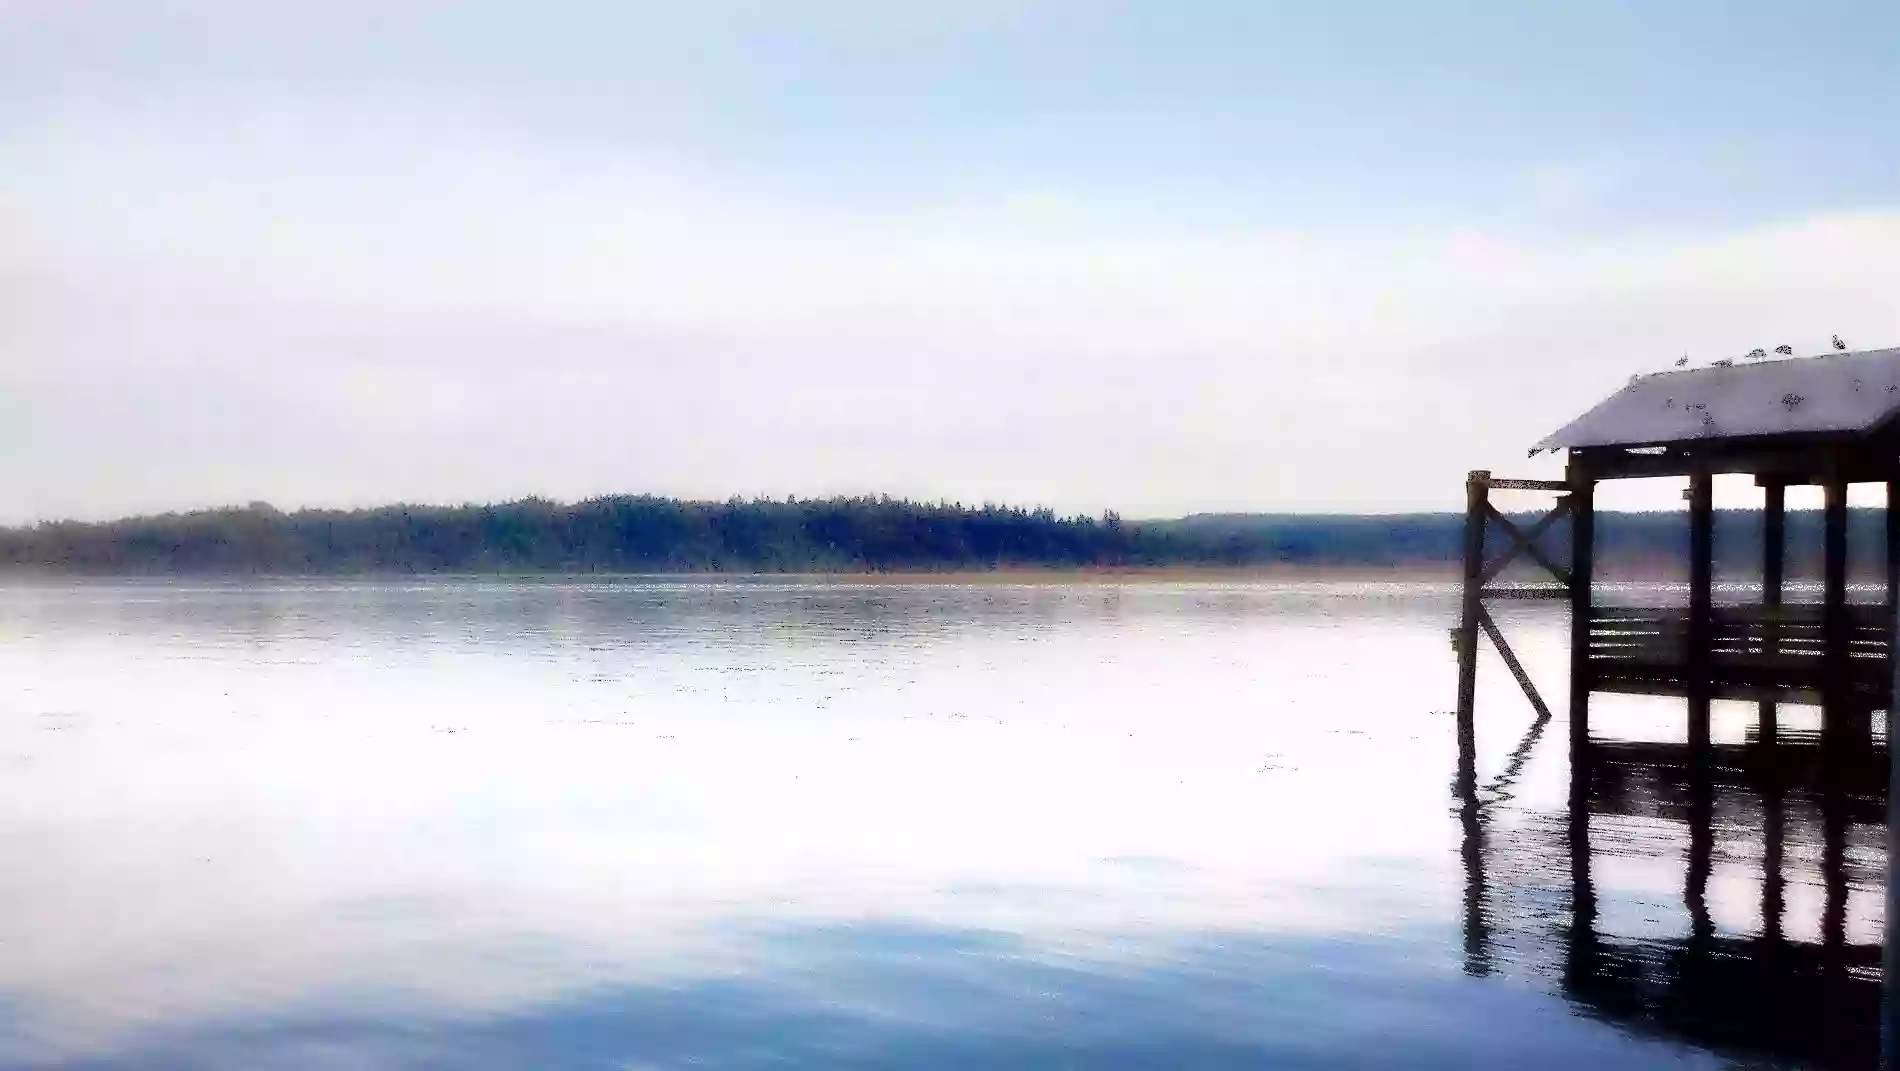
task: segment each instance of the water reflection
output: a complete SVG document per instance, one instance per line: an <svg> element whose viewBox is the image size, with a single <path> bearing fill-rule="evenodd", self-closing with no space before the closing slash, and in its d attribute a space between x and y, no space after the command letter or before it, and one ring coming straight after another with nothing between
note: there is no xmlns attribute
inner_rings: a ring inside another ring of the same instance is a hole
<svg viewBox="0 0 1900 1071"><path fill-rule="evenodd" d="M1565 996L1588 1015L1648 1034L1680 1039L1711 1051L1811 1066L1853 1068L1874 1066L1878 1056L1881 946L1872 925L1884 885L1886 754L1882 745L1829 749L1815 733L1776 732L1771 711L1756 739L1692 750L1688 744L1593 740L1574 778L1570 804L1496 834L1478 789L1461 792L1459 811L1465 839L1467 971L1488 974L1499 943L1515 938L1543 947L1526 958L1555 954ZM1551 918L1544 879L1567 869L1567 917ZM1657 866L1680 869L1679 924L1654 879ZM1515 887L1503 887L1486 865L1502 852L1518 856ZM1606 864L1621 872L1621 886L1605 889L1598 873ZM1801 896L1802 918L1790 919L1790 887L1820 896ZM1752 906L1740 893L1755 887Z"/></svg>
<svg viewBox="0 0 1900 1071"><path fill-rule="evenodd" d="M580 583L97 585L0 588L0 1046L0 1066L837 1067L1099 1066L1565 1067L1714 1065L1715 1059L1683 1039L1576 1013L1558 971L1527 971L1520 930L1543 938L1549 900L1523 861L1551 847L1536 818L1566 791L1565 765L1540 724L1482 740L1487 778L1455 821L1442 806L1456 747L1442 698L1451 588L1403 584L863 585L617 581ZM1565 664L1562 619L1524 607L1512 637L1532 673ZM1789 810L1789 902L1798 904L1808 812ZM1717 835L1707 900L1720 939L1725 866ZM1861 848L1851 826L1840 854L1851 869ZM1843 938L1860 941L1850 901Z"/></svg>

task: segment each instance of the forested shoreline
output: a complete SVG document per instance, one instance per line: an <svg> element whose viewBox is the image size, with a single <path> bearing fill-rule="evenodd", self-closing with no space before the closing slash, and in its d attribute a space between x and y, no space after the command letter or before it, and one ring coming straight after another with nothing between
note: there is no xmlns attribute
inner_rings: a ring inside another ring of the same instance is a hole
<svg viewBox="0 0 1900 1071"><path fill-rule="evenodd" d="M675 573L934 572L1009 569L1263 568L1447 569L1457 565L1464 518L1452 513L1373 515L1227 514L1128 522L1114 514L1061 516L1048 509L918 502L881 497L705 502L626 494L566 504L537 499L487 505L441 506L398 505L357 510L308 509L285 513L263 504L88 523L66 521L0 530L0 569L88 575L318 575L477 573ZM1603 575L1669 575L1686 545L1686 517L1679 513L1600 513L1598 535ZM1716 522L1718 570L1751 573L1759 557L1759 515L1751 511L1719 511ZM1850 546L1857 572L1871 575L1881 559L1885 518L1879 510L1856 510L1850 518ZM1791 571L1813 571L1821 543L1818 513L1789 513ZM1561 523L1546 541L1556 554L1567 553Z"/></svg>

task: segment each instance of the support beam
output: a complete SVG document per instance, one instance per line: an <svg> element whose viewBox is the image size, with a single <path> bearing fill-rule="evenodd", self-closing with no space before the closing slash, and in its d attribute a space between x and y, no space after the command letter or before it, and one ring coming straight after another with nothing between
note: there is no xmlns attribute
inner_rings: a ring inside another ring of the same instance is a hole
<svg viewBox="0 0 1900 1071"><path fill-rule="evenodd" d="M1690 608L1687 655L1690 693L1688 738L1692 752L1705 753L1709 743L1708 701L1711 683L1713 541L1712 474L1705 470L1692 474L1689 487L1690 515Z"/></svg>
<svg viewBox="0 0 1900 1071"><path fill-rule="evenodd" d="M1573 467L1570 476L1570 512L1572 525L1570 583L1571 612L1570 691L1570 750L1573 769L1585 763L1589 737L1589 694L1593 684L1589 648L1593 607L1592 596L1594 549L1594 482L1584 470Z"/></svg>
<svg viewBox="0 0 1900 1071"><path fill-rule="evenodd" d="M1839 478L1830 478L1824 488L1823 683L1823 743L1829 746L1845 746L1850 718L1844 700L1848 691L1846 679L1847 657L1846 577L1847 573L1847 484Z"/></svg>
<svg viewBox="0 0 1900 1071"><path fill-rule="evenodd" d="M1763 605L1768 606L1782 605L1785 562L1786 558L1785 537L1786 485L1776 482L1764 484L1764 506L1762 526L1762 565Z"/></svg>
<svg viewBox="0 0 1900 1071"><path fill-rule="evenodd" d="M1540 721L1549 719L1551 714L1531 679L1486 609L1480 604L1478 611L1480 624L1484 632L1490 639L1537 714Z"/></svg>
<svg viewBox="0 0 1900 1071"><path fill-rule="evenodd" d="M1887 830L1887 873L1885 931L1883 958L1882 1067L1900 1068L1900 746L1896 746L1893 726L1897 720L1889 713L1889 772ZM1891 686L1889 690L1889 712L1900 709L1900 652L1890 659Z"/></svg>
<svg viewBox="0 0 1900 1071"><path fill-rule="evenodd" d="M1464 580L1460 625L1456 634L1459 678L1456 716L1460 762L1458 777L1460 791L1476 784L1474 707L1475 701L1477 638L1481 608L1481 579L1484 563L1484 548L1490 472L1482 470L1470 472L1467 479L1467 507L1464 546Z"/></svg>
<svg viewBox="0 0 1900 1071"><path fill-rule="evenodd" d="M1886 482L1887 504L1885 515L1886 571L1886 605L1890 614L1900 605L1900 511L1896 511L1896 505L1900 505L1900 480L1890 480Z"/></svg>
<svg viewBox="0 0 1900 1071"><path fill-rule="evenodd" d="M1573 458L1580 456L1598 479L1681 477L1700 471L1776 478L1787 483L1822 483L1830 474L1857 482L1878 482L1900 477L1900 459L1896 459L1887 446L1858 442L1849 437L1768 444L1707 442L1636 452L1620 447L1587 448L1572 451Z"/></svg>
<svg viewBox="0 0 1900 1071"><path fill-rule="evenodd" d="M1764 607L1774 608L1782 605L1786 549L1785 526L1786 484L1770 480L1763 482L1764 496L1761 569ZM1758 742L1771 747L1778 742L1778 704L1774 699L1760 701L1758 708ZM1763 626L1763 654L1773 657L1778 651L1778 623L1768 619Z"/></svg>
<svg viewBox="0 0 1900 1071"><path fill-rule="evenodd" d="M1889 648L1889 665L1893 680L1888 697L1886 731L1889 769L1887 831L1886 841L1888 864L1883 961L1882 1067L1900 1068L1900 730L1900 650L1900 481L1887 481L1886 543L1887 555L1887 613L1893 620L1892 644Z"/></svg>
<svg viewBox="0 0 1900 1071"><path fill-rule="evenodd" d="M1888 480L1886 485L1885 538L1886 580L1885 615L1889 625L1887 651L1890 662L1900 660L1900 507L1900 480ZM1900 718L1896 718L1894 705L1891 701L1887 704L1886 729L1889 751L1895 751L1896 726L1900 724Z"/></svg>

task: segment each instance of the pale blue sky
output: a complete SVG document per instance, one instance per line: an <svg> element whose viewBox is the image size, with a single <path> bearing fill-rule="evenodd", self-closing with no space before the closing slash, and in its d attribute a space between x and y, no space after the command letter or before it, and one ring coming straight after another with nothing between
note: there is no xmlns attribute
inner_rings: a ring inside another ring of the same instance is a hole
<svg viewBox="0 0 1900 1071"><path fill-rule="evenodd" d="M1809 352L1837 331L1863 346L1900 344L1900 8L1890 3L1092 3L1079 0L539 3L0 1L0 452L6 517L90 515L266 497L283 505L644 490L696 495L873 491L1152 514L1207 509L1395 509L1455 505L1466 468L1511 468L1523 447L1638 371L1787 342Z"/></svg>

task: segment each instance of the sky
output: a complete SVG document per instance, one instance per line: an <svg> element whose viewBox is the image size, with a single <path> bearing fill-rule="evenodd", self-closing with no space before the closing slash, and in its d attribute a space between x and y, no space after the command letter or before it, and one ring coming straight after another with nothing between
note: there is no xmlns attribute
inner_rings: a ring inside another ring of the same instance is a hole
<svg viewBox="0 0 1900 1071"><path fill-rule="evenodd" d="M1547 3L1179 0L694 0L330 0L0 0L0 521L102 516L264 500L282 507L648 493L707 498L872 493L1157 516L1206 511L1390 511L1460 507L1466 470L1541 477L1555 468L1526 448L1638 373L1786 344L1813 354L1837 332L1858 349L1900 344L1900 6L1880 0Z"/></svg>

